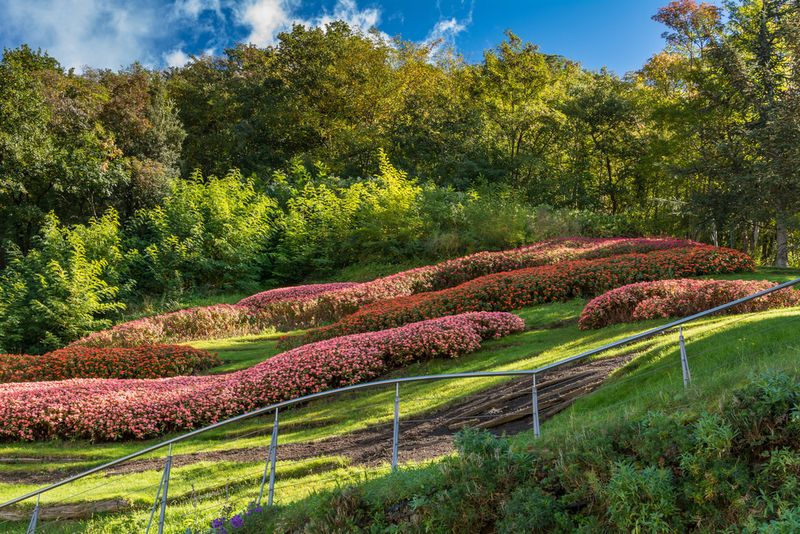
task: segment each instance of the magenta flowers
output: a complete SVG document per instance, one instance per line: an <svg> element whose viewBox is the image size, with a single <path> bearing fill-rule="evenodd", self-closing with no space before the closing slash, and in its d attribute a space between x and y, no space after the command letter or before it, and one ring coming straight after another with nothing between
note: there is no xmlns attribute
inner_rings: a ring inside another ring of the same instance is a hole
<svg viewBox="0 0 800 534"><path fill-rule="evenodd" d="M183 310L124 323L107 330L97 332L77 341L73 345L104 347L134 347L142 344L169 343L255 334L272 329L281 331L318 326L338 320L365 305L390 299L449 288L488 274L557 263L565 260L602 258L623 254L695 246L691 241L667 238L563 238L544 241L516 249L496 252L481 252L433 265L405 271L361 284L345 283L319 284L275 289L247 297L235 305L221 305Z"/></svg>

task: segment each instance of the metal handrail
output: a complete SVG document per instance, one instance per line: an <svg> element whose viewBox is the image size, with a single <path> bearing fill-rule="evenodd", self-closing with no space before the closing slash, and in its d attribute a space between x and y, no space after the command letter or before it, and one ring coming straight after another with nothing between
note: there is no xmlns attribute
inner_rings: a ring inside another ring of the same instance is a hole
<svg viewBox="0 0 800 534"><path fill-rule="evenodd" d="M412 382L457 379L537 375L599 354L606 351L636 342L719 312L777 291L800 284L800 277L747 296L630 336L532 370L488 371L413 376L367 382L320 392L280 402L194 430L182 435L169 439L56 482L0 504L0 509L10 506L115 466L196 436L236 422L266 414L283 408L325 397L368 388Z"/></svg>

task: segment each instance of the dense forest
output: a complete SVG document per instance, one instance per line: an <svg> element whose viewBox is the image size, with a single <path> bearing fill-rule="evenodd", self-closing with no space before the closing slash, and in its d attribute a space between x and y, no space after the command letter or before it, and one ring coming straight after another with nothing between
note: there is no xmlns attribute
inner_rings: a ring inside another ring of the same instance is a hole
<svg viewBox="0 0 800 534"><path fill-rule="evenodd" d="M691 0L675 0L653 16L664 25L665 47L638 70L621 77L608 71L590 72L567 58L545 54L511 32L478 63L467 63L452 50L361 33L338 21L323 28L293 27L268 48L239 45L219 57L197 56L182 68L67 71L46 53L24 46L3 51L0 75L0 349L45 351L109 323L137 298L169 296L195 290L253 289L322 275L359 262L444 258L473 250L507 247L555 234L612 235L673 235L744 249L763 263L796 264L800 251L800 9L796 0L738 0L721 8Z"/></svg>

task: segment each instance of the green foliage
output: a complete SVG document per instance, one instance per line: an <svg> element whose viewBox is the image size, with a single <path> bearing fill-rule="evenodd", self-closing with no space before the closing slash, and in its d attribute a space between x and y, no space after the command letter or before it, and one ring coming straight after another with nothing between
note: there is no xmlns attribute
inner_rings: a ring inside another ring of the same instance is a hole
<svg viewBox="0 0 800 534"><path fill-rule="evenodd" d="M10 262L0 278L0 347L6 352L20 352L25 351L39 353L57 348L94 330L107 327L111 324L108 316L124 307L115 300L119 288L109 284L104 277L112 278L118 273L119 249L114 237L118 227L115 213L111 212L100 220L92 221L88 226L71 229L62 226L53 214L47 216L41 232L35 239L35 248L26 254L12 248ZM106 237L105 242L94 240L95 236Z"/></svg>
<svg viewBox="0 0 800 534"><path fill-rule="evenodd" d="M639 469L627 462L621 462L614 465L606 490L606 498L609 505L609 520L614 526L623 531L634 532L666 532L678 530L677 525L671 525L670 520L675 516L677 511L675 490L672 473L668 470L654 466L649 466Z"/></svg>
<svg viewBox="0 0 800 534"><path fill-rule="evenodd" d="M188 180L174 183L169 194L159 206L139 212L133 222L129 246L136 251L131 258L131 272L138 282L141 291L160 294L179 293L191 287L227 287L246 288L253 287L262 274L268 242L280 222L280 215L273 200L264 194L256 191L252 180L244 179L238 171L232 171L223 178L209 177L206 181L198 171Z"/></svg>

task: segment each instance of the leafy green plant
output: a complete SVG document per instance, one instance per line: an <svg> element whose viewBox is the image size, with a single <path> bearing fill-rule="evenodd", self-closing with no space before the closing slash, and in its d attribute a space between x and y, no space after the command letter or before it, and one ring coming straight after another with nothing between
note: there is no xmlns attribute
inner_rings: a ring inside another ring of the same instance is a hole
<svg viewBox="0 0 800 534"><path fill-rule="evenodd" d="M49 214L34 246L26 255L12 247L10 263L0 278L0 347L7 352L23 352L38 353L57 348L90 332L111 325L111 315L125 307L116 300L119 288L106 280L113 280L119 263L119 251L115 243L116 222L112 214L85 227L67 228L61 225L55 215ZM104 243L93 239L100 233L110 238Z"/></svg>

